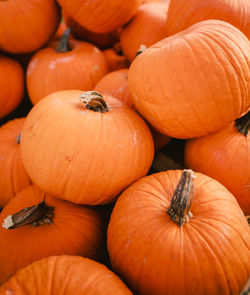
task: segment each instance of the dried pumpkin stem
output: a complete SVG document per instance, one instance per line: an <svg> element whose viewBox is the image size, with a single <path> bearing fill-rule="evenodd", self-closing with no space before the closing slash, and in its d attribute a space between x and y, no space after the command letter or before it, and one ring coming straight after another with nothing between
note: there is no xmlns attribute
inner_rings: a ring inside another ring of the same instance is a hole
<svg viewBox="0 0 250 295"><path fill-rule="evenodd" d="M167 212L171 217L172 221L176 222L181 227L184 223L189 221L193 216L191 212L190 213L190 208L192 204L193 196L193 180L194 176L192 170L184 170L173 196L171 202L170 206Z"/></svg>
<svg viewBox="0 0 250 295"><path fill-rule="evenodd" d="M57 47L56 47L55 51L59 53L64 53L68 52L72 50L69 45L69 36L72 30L72 28L68 28L63 34L61 38L58 43Z"/></svg>
<svg viewBox="0 0 250 295"><path fill-rule="evenodd" d="M136 57L145 51L147 48L146 46L142 44L141 46L140 44L140 46L136 53L135 57Z"/></svg>
<svg viewBox="0 0 250 295"><path fill-rule="evenodd" d="M33 226L37 226L45 224L52 224L54 215L53 211L55 207L50 207L46 205L44 201L43 201L37 205L30 207L25 208L18 212L8 216L9 217L5 218L4 222L1 226L7 229L12 229L19 228L26 225L32 224Z"/></svg>
<svg viewBox="0 0 250 295"><path fill-rule="evenodd" d="M86 108L90 109L94 111L103 113L109 111L108 107L103 97L99 92L95 91L87 91L80 95L80 100L84 103L86 104Z"/></svg>
<svg viewBox="0 0 250 295"><path fill-rule="evenodd" d="M21 138L21 132L16 138L16 143L19 144L20 144Z"/></svg>
<svg viewBox="0 0 250 295"><path fill-rule="evenodd" d="M247 136L250 128L250 110L248 113L240 118L238 118L235 122L235 126L241 134L245 135L246 136Z"/></svg>

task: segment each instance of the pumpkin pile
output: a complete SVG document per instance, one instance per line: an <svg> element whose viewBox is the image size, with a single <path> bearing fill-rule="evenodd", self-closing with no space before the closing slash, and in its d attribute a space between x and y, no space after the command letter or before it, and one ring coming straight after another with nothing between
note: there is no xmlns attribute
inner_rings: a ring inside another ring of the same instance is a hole
<svg viewBox="0 0 250 295"><path fill-rule="evenodd" d="M246 0L92 0L70 0L0 1L0 240L0 295L21 294L72 294L207 295L248 294L250 290L250 41L250 2Z"/></svg>

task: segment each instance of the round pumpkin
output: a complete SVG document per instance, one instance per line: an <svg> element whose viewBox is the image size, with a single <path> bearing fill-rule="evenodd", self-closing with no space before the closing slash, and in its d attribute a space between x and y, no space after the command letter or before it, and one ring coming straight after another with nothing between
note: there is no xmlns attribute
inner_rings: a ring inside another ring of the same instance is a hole
<svg viewBox="0 0 250 295"><path fill-rule="evenodd" d="M242 115L250 107L250 43L244 34L230 24L219 20L209 20L198 23L179 33L159 41L147 49L132 62L129 73L129 86L134 104L139 112L160 132L169 136L183 139L202 136L219 130Z"/></svg>
<svg viewBox="0 0 250 295"><path fill-rule="evenodd" d="M113 97L103 96L96 92L84 92L77 90L55 92L42 100L34 107L28 115L22 132L21 151L24 165L33 182L45 191L50 192L59 197L72 202L92 205L108 203L114 201L122 190L134 181L147 174L153 159L154 151L152 136L146 124L141 117L132 110Z"/></svg>
<svg viewBox="0 0 250 295"><path fill-rule="evenodd" d="M35 262L19 271L4 284L0 288L0 294L15 294L24 295L37 293L35 294L58 295L69 295L73 294L96 295L108 295L112 294L123 295L133 295L130 291L118 277L105 266L92 260L77 256L61 255L63 256L53 256Z"/></svg>
<svg viewBox="0 0 250 295"><path fill-rule="evenodd" d="M0 127L0 193L0 208L4 207L7 202L23 189L31 184L31 181L25 169L21 158L20 147L20 143L21 133L25 119L26 118L19 118L8 122Z"/></svg>
<svg viewBox="0 0 250 295"><path fill-rule="evenodd" d="M24 73L22 68L20 64L16 61L10 58L0 54L0 119L7 115L15 109L21 101L23 97L24 93ZM2 2L1 1L0 6Z"/></svg>
<svg viewBox="0 0 250 295"><path fill-rule="evenodd" d="M37 50L46 44L56 31L60 21L60 10L55 0L38 0L34 1L20 0L14 1L0 1L0 50L2 50L13 53L25 53Z"/></svg>
<svg viewBox="0 0 250 295"><path fill-rule="evenodd" d="M121 49L120 44L117 44L112 48L105 49L102 51L105 57L108 67L108 72L116 71L117 70L127 68L130 66L130 61L124 55Z"/></svg>
<svg viewBox="0 0 250 295"><path fill-rule="evenodd" d="M27 83L27 88L30 100L35 104L44 97L51 93L59 90L74 89L91 90L101 77L107 73L107 66L105 58L101 51L95 46L89 43L70 39L68 41L70 30L67 30L59 42L52 43L50 47L42 49L33 56L28 66L26 75Z"/></svg>
<svg viewBox="0 0 250 295"><path fill-rule="evenodd" d="M170 2L166 24L167 30L167 34L170 35L175 34L183 30L196 23L204 20L215 19L225 21L231 24L236 27L240 30L250 39L250 2L243 0L170 0Z"/></svg>
<svg viewBox="0 0 250 295"><path fill-rule="evenodd" d="M131 62L135 57L137 52L141 45L145 45L147 47L159 41L167 36L166 31L166 23L167 15L168 3L162 2L156 2L152 3L146 3L140 6L134 18L122 29L120 39L121 46L124 54Z"/></svg>
<svg viewBox="0 0 250 295"><path fill-rule="evenodd" d="M121 276L135 294L155 294L159 295L194 294L207 294L220 295L233 294L238 295L248 281L250 274L250 229L243 213L233 195L217 181L199 173L194 173L190 170L170 170L144 177L135 183L122 193L115 205L108 228L108 249L114 271Z"/></svg>
<svg viewBox="0 0 250 295"><path fill-rule="evenodd" d="M194 170L205 174L219 181L234 195L245 214L246 215L250 215L250 111L248 114L238 119L233 123L219 131L200 138L194 139L187 141L185 148L185 165Z"/></svg>
<svg viewBox="0 0 250 295"><path fill-rule="evenodd" d="M65 201L57 199L51 195L43 193L37 186L33 185L26 188L9 201L0 214L0 222L1 226L0 231L0 285L4 282L18 270L37 260L54 255L78 255L93 258L98 258L102 246L103 233L102 222L98 214L92 209Z"/></svg>

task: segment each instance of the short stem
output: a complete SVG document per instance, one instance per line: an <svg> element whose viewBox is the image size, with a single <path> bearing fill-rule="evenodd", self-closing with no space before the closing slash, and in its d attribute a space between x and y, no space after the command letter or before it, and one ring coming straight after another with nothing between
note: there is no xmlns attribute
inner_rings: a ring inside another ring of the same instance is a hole
<svg viewBox="0 0 250 295"><path fill-rule="evenodd" d="M34 226L37 226L45 224L52 224L54 215L53 211L55 207L50 207L46 205L44 201L43 201L37 205L30 207L25 208L18 212L10 215L6 218L5 219L3 224L2 225L3 228L10 229L20 228L20 227L31 224Z"/></svg>
<svg viewBox="0 0 250 295"><path fill-rule="evenodd" d="M86 108L90 109L94 111L103 113L109 111L108 107L103 97L99 92L95 91L87 91L80 95L80 100L84 103L86 104Z"/></svg>
<svg viewBox="0 0 250 295"><path fill-rule="evenodd" d="M16 143L19 144L20 144L21 138L21 132L16 138Z"/></svg>
<svg viewBox="0 0 250 295"><path fill-rule="evenodd" d="M176 222L181 227L184 223L189 221L193 216L191 212L190 213L190 208L192 204L193 196L193 180L194 176L192 170L184 170L172 198L170 206L167 212L171 217L172 221Z"/></svg>
<svg viewBox="0 0 250 295"><path fill-rule="evenodd" d="M147 48L146 46L142 44L141 46L140 44L140 46L136 53L135 57L136 57L145 51Z"/></svg>
<svg viewBox="0 0 250 295"><path fill-rule="evenodd" d="M238 118L235 122L235 126L241 134L245 135L246 136L247 136L250 128L250 110L248 113L240 118Z"/></svg>
<svg viewBox="0 0 250 295"><path fill-rule="evenodd" d="M119 43L115 43L113 46L113 48L117 55L122 56L123 56L123 51L120 43L118 42Z"/></svg>
<svg viewBox="0 0 250 295"><path fill-rule="evenodd" d="M68 28L63 34L61 38L58 43L57 47L56 47L55 51L59 53L64 53L68 52L72 50L69 45L69 36L72 30L72 28Z"/></svg>

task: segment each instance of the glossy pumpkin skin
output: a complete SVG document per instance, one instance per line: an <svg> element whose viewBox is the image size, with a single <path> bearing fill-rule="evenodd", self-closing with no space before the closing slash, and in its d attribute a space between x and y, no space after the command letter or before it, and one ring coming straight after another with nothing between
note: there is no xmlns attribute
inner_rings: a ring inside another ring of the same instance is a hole
<svg viewBox="0 0 250 295"><path fill-rule="evenodd" d="M5 218L11 214L16 213L25 208L39 204L43 200L45 200L46 205L54 207L54 216L52 225L45 224L35 227L31 225L27 225L16 229L6 229L1 226L0 231L0 238L1 242L0 249L0 284L4 282L18 270L37 260L54 255L78 255L91 258L97 258L102 245L102 222L98 214L92 209L79 205L73 204L44 193L36 186L33 185L26 188L9 201L0 214L0 224L2 225Z"/></svg>
<svg viewBox="0 0 250 295"><path fill-rule="evenodd" d="M250 135L245 136L238 131L233 123L219 131L200 138L194 139L187 141L185 148L185 166L191 168L192 170L201 172L217 180L225 186L236 198L245 215L250 215L250 161L249 157L250 153Z"/></svg>
<svg viewBox="0 0 250 295"><path fill-rule="evenodd" d="M79 98L83 92L77 90L56 92L43 99L30 112L26 120L22 135L21 150L24 164L32 180L45 191L50 192L59 197L73 202L92 205L112 202L123 189L139 178L147 174L152 162L154 152L152 136L146 124L139 115L116 99L108 96L104 97L110 110L104 113L95 112L86 108Z"/></svg>
<svg viewBox="0 0 250 295"><path fill-rule="evenodd" d="M124 295L132 295L132 293L118 277L105 266L92 260L77 256L61 255L63 256L52 256L48 258L37 261L21 270L14 276L9 279L5 284L0 287L0 294L9 294L8 292L21 295L27 294L68 295L74 294L97 295L113 294Z"/></svg>
<svg viewBox="0 0 250 295"><path fill-rule="evenodd" d="M61 90L71 89L92 90L94 86L102 76L103 76L108 72L105 58L101 51L98 48L91 44L86 42L69 39L69 45L73 50L63 53L59 53L55 51L55 49L58 43L56 42L50 45L52 46L39 51L33 56L28 66L26 75L27 83L27 88L30 100L35 104L50 93Z"/></svg>
<svg viewBox="0 0 250 295"><path fill-rule="evenodd" d="M121 69L127 68L130 66L130 62L123 54L123 53L120 54L116 52L117 51L112 48L109 48L102 51L105 57L108 67L108 71L111 72Z"/></svg>
<svg viewBox="0 0 250 295"><path fill-rule="evenodd" d="M190 220L180 227L177 223L173 222L167 212L174 192L181 175L181 170L171 170L147 176L141 179L127 189L119 198L112 213L108 231L108 250L114 270L128 285L137 294L156 294L160 295L167 294L184 294L188 295L200 294L204 295L213 294L217 295L230 294L238 295L248 280L250 273L250 230L244 215L233 195L218 182L202 174L195 173L193 202L190 210L193 216Z"/></svg>
<svg viewBox="0 0 250 295"><path fill-rule="evenodd" d="M249 68L250 60L250 44L247 38L239 30L228 23L216 20L209 20L198 23L179 33L157 42L136 58L131 65L129 73L129 86L135 106L140 113L159 131L170 136L183 139L188 138L199 137L219 130L242 115L249 108L250 102L249 92L250 88L250 72Z"/></svg>
<svg viewBox="0 0 250 295"><path fill-rule="evenodd" d="M126 57L131 61L135 58L137 52L141 45L145 45L147 47L159 41L167 36L166 31L166 24L168 4L164 2L159 3L155 2L153 3L146 3L140 6L133 20L122 29L121 34L120 40L123 52Z"/></svg>
<svg viewBox="0 0 250 295"><path fill-rule="evenodd" d="M129 0L125 1L121 0L112 1L108 0L95 0L97 1L77 0L73 1L67 0L59 0L58 2L65 12L71 16L78 23L85 28L91 31L98 33L105 33L113 31L119 28L128 22L135 14L142 0Z"/></svg>
<svg viewBox="0 0 250 295"><path fill-rule="evenodd" d="M250 39L250 2L243 0L170 0L167 20L166 24L167 34L172 35L177 33L200 21L211 19L216 19L228 22L240 30Z"/></svg>
<svg viewBox="0 0 250 295"><path fill-rule="evenodd" d="M22 68L20 64L16 61L8 57L4 56L0 54L0 119L7 115L15 109L21 101L23 97L24 93L24 73ZM2 2L1 1L0 6Z"/></svg>
<svg viewBox="0 0 250 295"><path fill-rule="evenodd" d="M31 184L31 181L23 165L21 157L20 148L20 144L19 140L24 122L26 118L19 118L8 122L0 127L0 193L0 209L12 198L19 192L23 189Z"/></svg>
<svg viewBox="0 0 250 295"><path fill-rule="evenodd" d="M55 0L19 0L15 1L0 1L0 34L1 38L0 43L0 49L12 53L28 53L37 50L46 44L56 31L60 21L60 10Z"/></svg>

